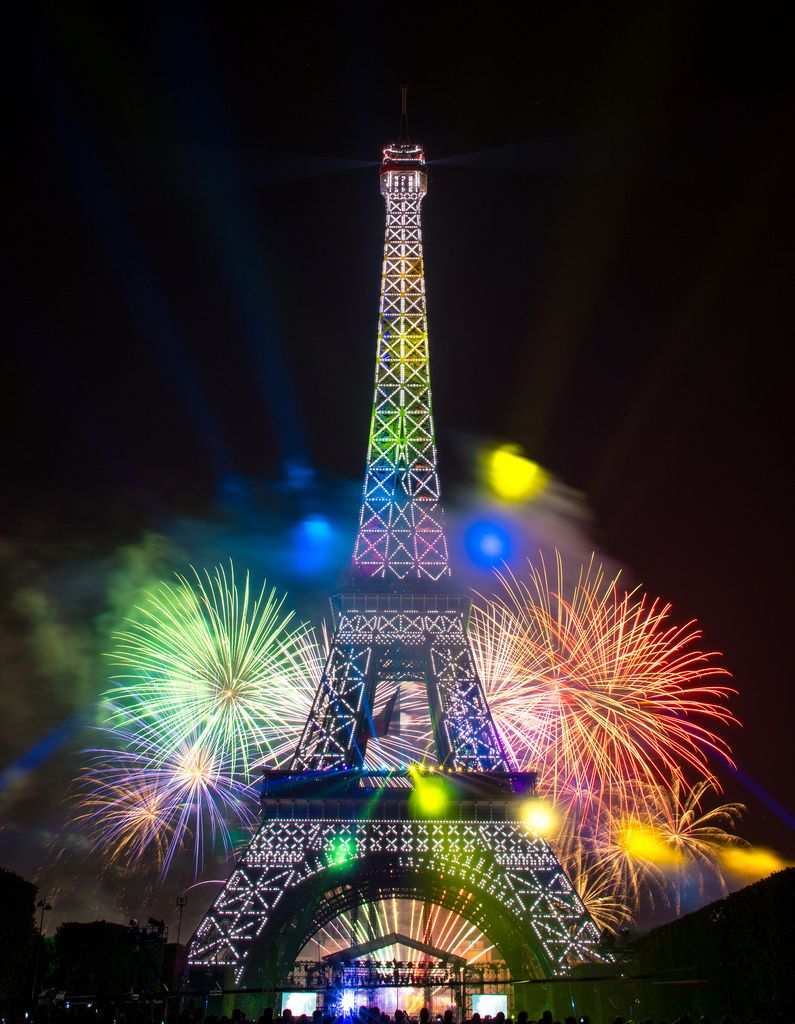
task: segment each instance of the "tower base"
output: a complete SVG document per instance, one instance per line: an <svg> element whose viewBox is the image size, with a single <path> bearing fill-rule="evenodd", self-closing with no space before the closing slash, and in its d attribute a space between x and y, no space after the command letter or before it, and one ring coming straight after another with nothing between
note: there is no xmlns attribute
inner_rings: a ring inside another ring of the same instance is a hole
<svg viewBox="0 0 795 1024"><path fill-rule="evenodd" d="M193 983L202 974L233 981L239 987L281 986L303 946L336 916L357 906L389 898L411 898L449 908L479 928L500 949L513 977L546 977L567 973L574 964L604 960L598 949L599 933L547 842L529 834L516 818L516 798L509 792L496 790L492 798L454 800L442 819L410 818L410 790L369 788L316 799L265 795L263 823L192 939L188 953Z"/></svg>

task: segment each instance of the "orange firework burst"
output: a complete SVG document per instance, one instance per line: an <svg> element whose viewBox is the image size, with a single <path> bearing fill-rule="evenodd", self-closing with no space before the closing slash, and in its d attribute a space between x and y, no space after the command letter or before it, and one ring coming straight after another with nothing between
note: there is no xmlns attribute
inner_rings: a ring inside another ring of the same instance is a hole
<svg viewBox="0 0 795 1024"><path fill-rule="evenodd" d="M526 581L510 572L499 574L501 593L474 606L470 628L474 651L498 728L518 767L538 769L541 788L555 799L564 793L597 791L609 794L614 809L632 807L646 786L668 782L688 768L717 787L708 756L716 753L731 761L729 746L713 727L737 722L725 703L733 690L712 681L729 673L715 662L716 653L702 651L696 644L702 635L692 622L681 626L669 625L670 605L636 591L626 592L592 560L580 568L574 587L567 591L562 560L558 553L552 580L545 563L530 567Z"/></svg>
<svg viewBox="0 0 795 1024"><path fill-rule="evenodd" d="M111 862L120 862L128 866L141 859L147 851L153 851L157 865L162 865L173 830L170 811L164 792L145 780L135 780L122 771L117 778L107 777L106 766L96 765L86 771L80 781L85 791L80 802L81 812L75 820L88 822L95 845L103 848Z"/></svg>

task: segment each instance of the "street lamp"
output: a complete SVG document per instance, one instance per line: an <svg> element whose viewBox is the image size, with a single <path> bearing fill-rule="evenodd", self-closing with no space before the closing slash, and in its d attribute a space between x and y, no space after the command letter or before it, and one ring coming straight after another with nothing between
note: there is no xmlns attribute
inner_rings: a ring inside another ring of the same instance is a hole
<svg viewBox="0 0 795 1024"><path fill-rule="evenodd" d="M39 927L34 960L34 965L31 995L31 1001L35 1010L35 1003L38 985L38 977L41 948L43 941L43 926L45 913L51 910L52 906L45 899L41 899L37 902L36 906L40 911Z"/></svg>

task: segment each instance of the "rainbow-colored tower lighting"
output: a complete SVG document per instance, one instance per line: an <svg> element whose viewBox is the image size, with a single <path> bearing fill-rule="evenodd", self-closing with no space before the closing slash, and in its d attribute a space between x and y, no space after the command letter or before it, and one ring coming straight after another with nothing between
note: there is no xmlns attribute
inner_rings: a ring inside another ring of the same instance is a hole
<svg viewBox="0 0 795 1024"><path fill-rule="evenodd" d="M375 390L362 506L353 559L356 570L365 576L384 579L437 580L450 574L441 503L431 399L428 335L420 206L428 187L422 146L404 142L385 147L380 175L381 191L386 203L386 224L378 332Z"/></svg>

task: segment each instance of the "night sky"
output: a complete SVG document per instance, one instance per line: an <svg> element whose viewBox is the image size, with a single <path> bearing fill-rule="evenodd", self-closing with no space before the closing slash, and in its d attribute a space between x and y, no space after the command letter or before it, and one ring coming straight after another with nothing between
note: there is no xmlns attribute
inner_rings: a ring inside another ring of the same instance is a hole
<svg viewBox="0 0 795 1024"><path fill-rule="evenodd" d="M653 592L673 602L677 620L700 619L708 647L722 650L740 693L734 706L745 727L731 735L743 779L723 773L728 795L750 804L742 834L793 858L792 585L791 347L795 170L791 33L774 11L750 8L735 22L726 5L401 5L318 5L215 4L210 10L61 4L37 9L6 34L14 53L4 192L12 347L5 380L3 563L4 713L0 726L5 761L18 762L78 707L67 668L58 667L62 703L53 706L21 637L19 594L28 576L65 602L88 583L70 565L102 562L167 521L209 519L230 495L277 487L293 467L310 466L321 485L344 490L361 479L370 409L383 226L377 171L380 147L398 133L400 83L408 82L410 128L431 162L424 228L434 396L444 493L467 486L474 439L516 442L588 503L592 544ZM37 777L18 797L5 793L5 812L18 821L10 864L25 871L24 830L35 822L43 785L57 796L61 761L45 753L25 768Z"/></svg>

